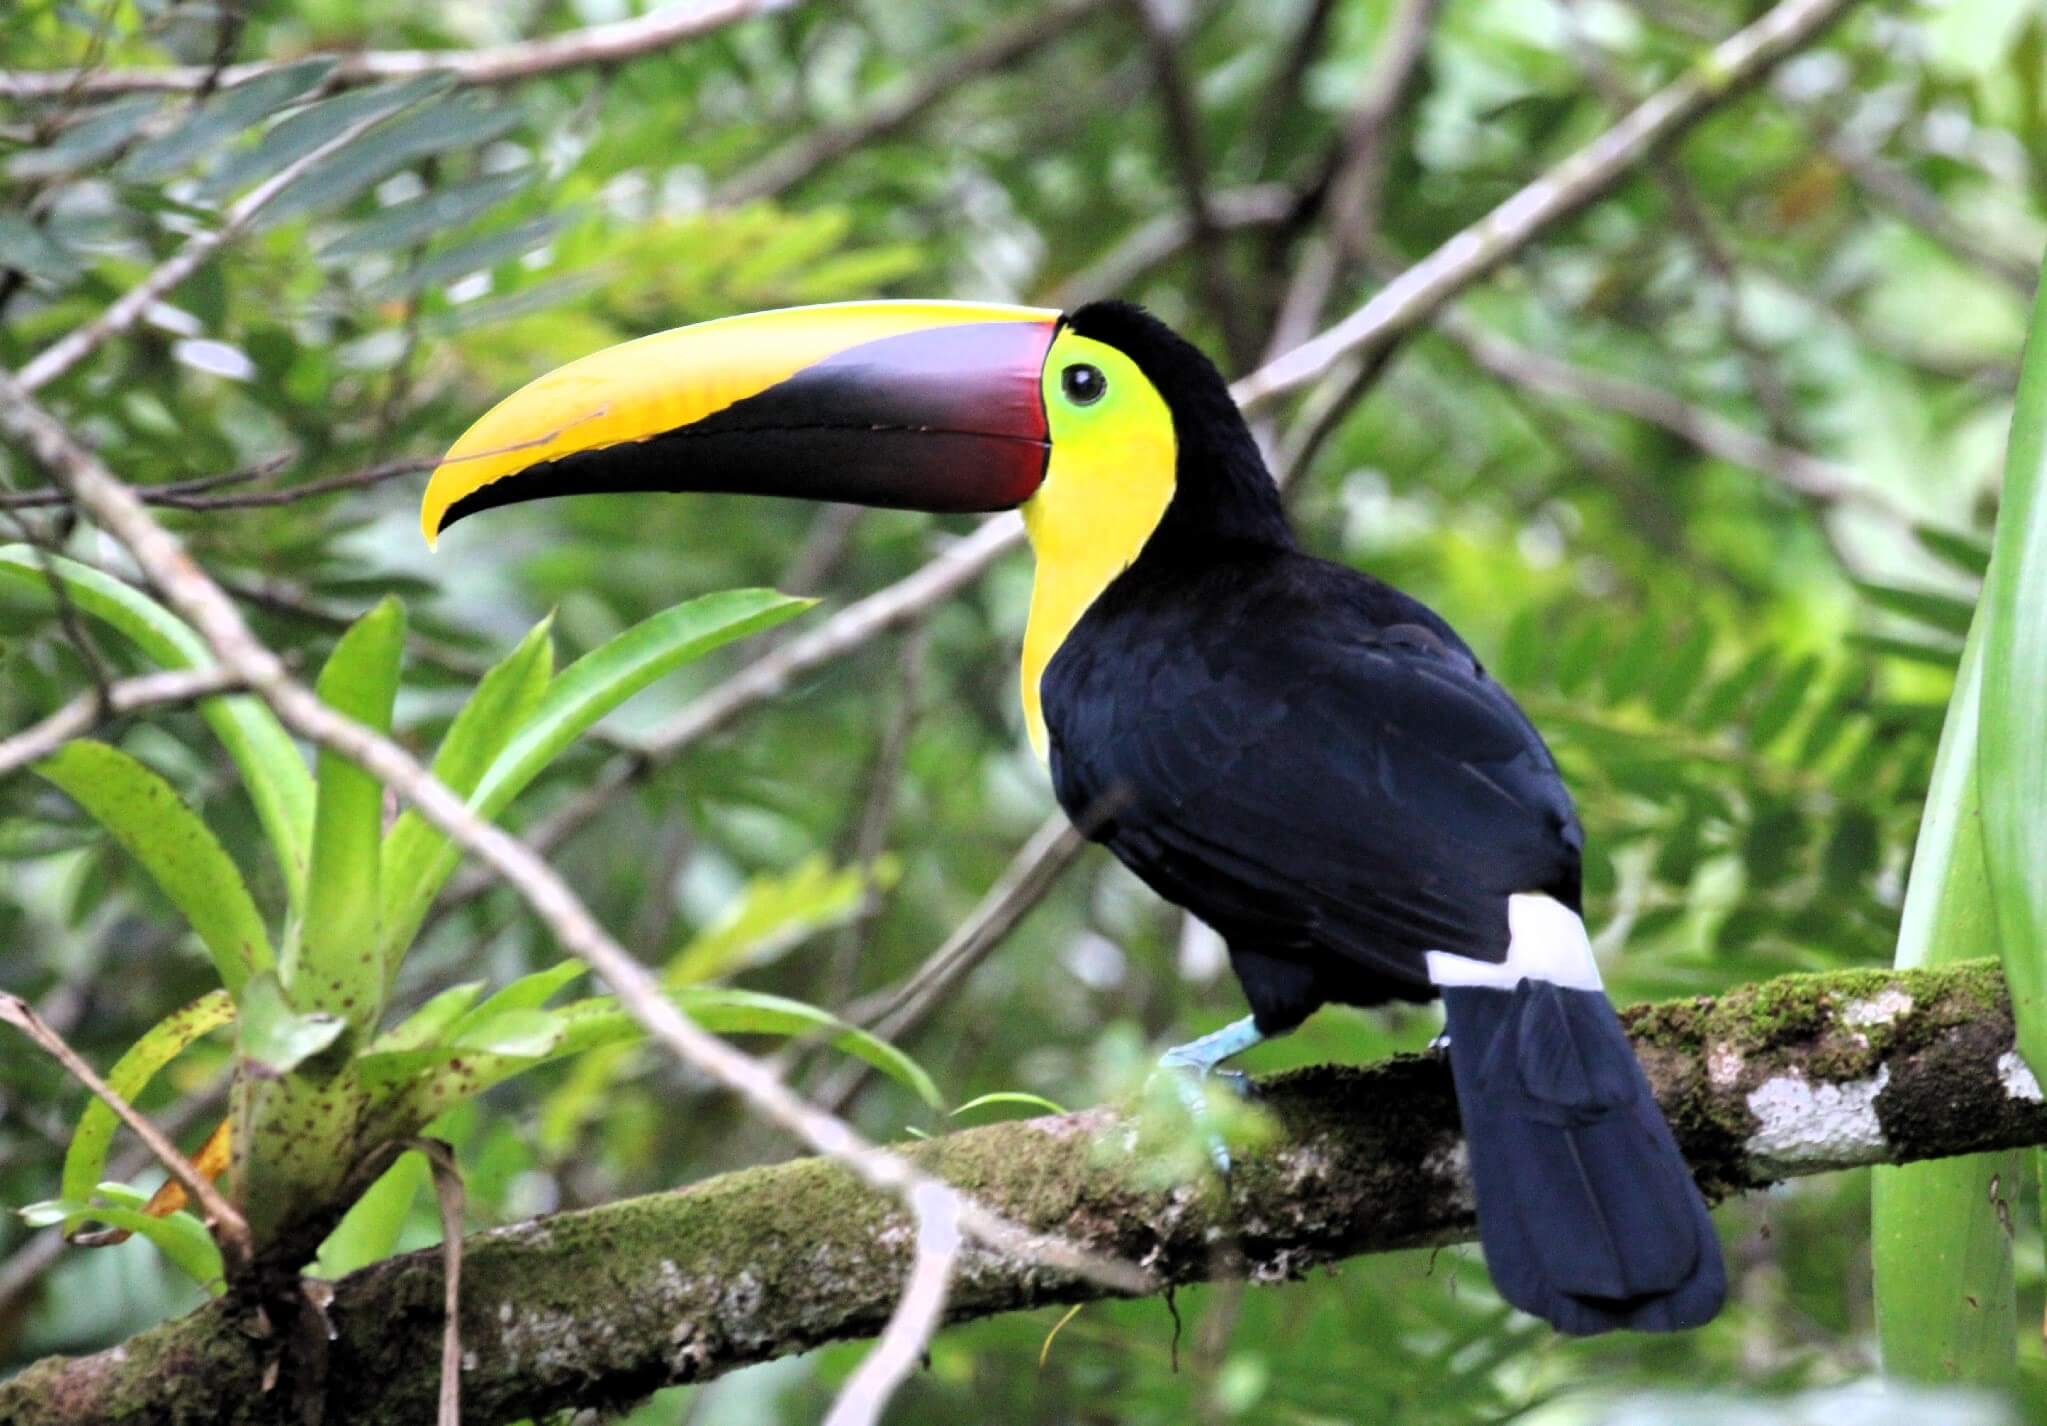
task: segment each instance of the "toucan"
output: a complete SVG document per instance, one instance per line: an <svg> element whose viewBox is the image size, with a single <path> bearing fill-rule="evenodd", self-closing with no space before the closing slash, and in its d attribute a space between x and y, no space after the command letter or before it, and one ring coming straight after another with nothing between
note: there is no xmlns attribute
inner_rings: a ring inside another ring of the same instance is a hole
<svg viewBox="0 0 2047 1426"><path fill-rule="evenodd" d="M1571 1334L1691 1329L1713 1318L1726 1295L1722 1254L1705 1205L1608 999L1581 915L1581 827L1553 757L1530 720L1447 623L1415 597L1300 549L1255 440L1218 371L1200 351L1136 305L1105 300L1071 311L957 302L860 302L771 311L690 325L601 350L536 379L478 419L430 476L420 517L430 544L458 520L498 505L566 494L631 491L752 493L941 512L1021 511L1037 564L1021 658L1024 722L1063 809L1141 879L1222 934L1251 1015L1166 1054L1163 1062L1196 1077L1332 1002L1365 1007L1441 997L1485 1260L1504 1299Z"/></svg>

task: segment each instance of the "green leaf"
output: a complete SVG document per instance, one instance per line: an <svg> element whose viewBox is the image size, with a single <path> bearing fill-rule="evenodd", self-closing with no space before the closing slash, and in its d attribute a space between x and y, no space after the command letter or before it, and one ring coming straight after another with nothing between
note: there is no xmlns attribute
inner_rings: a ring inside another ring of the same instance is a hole
<svg viewBox="0 0 2047 1426"><path fill-rule="evenodd" d="M507 742L528 722L552 678L551 616L533 627L512 653L488 671L451 724L432 763L432 772L458 795L468 797ZM410 882L410 874L446 840L412 808L399 818L384 846L382 872L382 922L387 931L402 921L397 896ZM386 976L394 977L410 938L409 931L404 941L384 940Z"/></svg>
<svg viewBox="0 0 2047 1426"><path fill-rule="evenodd" d="M2016 1332L2009 1202L2018 1192L2019 1155L2006 1151L1872 1170L1872 1251L1877 1321L1885 1371L1917 1380L2009 1384L2016 1376ZM1939 745L1903 908L1896 957L1898 968L1947 964L1977 956L1998 938L1985 870L1977 775L1982 639L1970 638Z"/></svg>
<svg viewBox="0 0 2047 1426"><path fill-rule="evenodd" d="M296 217L330 209L349 200L418 158L456 148L477 149L517 127L525 117L518 106L472 92L424 105L361 136L285 186L263 210L255 226L265 229Z"/></svg>
<svg viewBox="0 0 2047 1426"><path fill-rule="evenodd" d="M473 239L372 284L363 294L365 301L376 303L401 299L427 289L446 285L473 272L486 270L511 259L519 257L549 241L563 227L564 215L557 212Z"/></svg>
<svg viewBox="0 0 2047 1426"><path fill-rule="evenodd" d="M245 694L202 699L197 708L235 763L271 843L294 911L300 906L310 846L314 796L312 778L286 730L259 700ZM215 661L200 635L147 595L102 572L60 556L48 556L48 573L58 578L75 607L125 636L153 661L167 670L214 667ZM26 545L0 546L0 579L47 598L43 557Z"/></svg>
<svg viewBox="0 0 2047 1426"><path fill-rule="evenodd" d="M165 779L120 749L93 740L76 740L33 767L99 822L142 866L189 923L209 950L222 983L230 993L236 992L251 972L270 969L274 959L262 918L236 866L203 821L181 799Z"/></svg>
<svg viewBox="0 0 2047 1426"><path fill-rule="evenodd" d="M71 286L82 274L82 264L36 224L17 214L0 212L0 267L12 268L34 281L59 290Z"/></svg>
<svg viewBox="0 0 2047 1426"><path fill-rule="evenodd" d="M567 985L587 973L587 968L581 961L570 959L551 967L522 976L505 986L455 1023L450 1032L450 1038L463 1038L475 1024L510 1011L536 1010Z"/></svg>
<svg viewBox="0 0 2047 1426"><path fill-rule="evenodd" d="M389 206L321 247L319 257L329 262L407 249L446 229L465 225L533 183L535 170L527 168L445 185L423 195Z"/></svg>
<svg viewBox="0 0 2047 1426"><path fill-rule="evenodd" d="M1992 554L1990 543L1977 535L1926 524L1915 524L1912 528L1913 537L1926 551L1958 571L1978 579L1987 574Z"/></svg>
<svg viewBox="0 0 2047 1426"><path fill-rule="evenodd" d="M234 1020L236 1012L234 999L224 990L212 991L163 1018L137 1039L104 1076L111 1090L131 1104L151 1082L158 1071L203 1035ZM107 1155L120 1121L105 1103L94 1096L83 1111L66 1152L61 1182L62 1197L81 1200L89 1196L104 1174Z"/></svg>
<svg viewBox="0 0 2047 1426"><path fill-rule="evenodd" d="M251 977L240 998L239 1052L246 1070L259 1079L281 1078L334 1044L349 1023L342 1015L320 1011L301 1013L291 1004L276 975L267 973Z"/></svg>
<svg viewBox="0 0 2047 1426"><path fill-rule="evenodd" d="M450 1027L466 1013L484 988L484 981L475 981L455 985L437 994L397 1026L376 1038L367 1049L366 1054L391 1053L424 1048L440 1042Z"/></svg>
<svg viewBox="0 0 2047 1426"><path fill-rule="evenodd" d="M314 1271L325 1279L334 1280L389 1257L395 1250L420 1189L428 1182L428 1167L424 1156L415 1151L403 1153L348 1211L320 1249Z"/></svg>
<svg viewBox="0 0 2047 1426"><path fill-rule="evenodd" d="M1983 660L1978 767L1984 861L2017 1028L2018 1049L2036 1076L2047 1075L2047 817L2041 813L2047 806L2047 281L2037 296L2022 362L1994 538L1994 556L1984 589Z"/></svg>
<svg viewBox="0 0 2047 1426"><path fill-rule="evenodd" d="M194 107L184 120L163 134L134 147L114 169L115 178L128 182L149 182L161 179L214 151L278 109L320 84L334 68L334 58L318 57L266 71Z"/></svg>
<svg viewBox="0 0 2047 1426"><path fill-rule="evenodd" d="M815 601L786 596L771 590L751 589L707 595L649 617L577 660L554 679L530 718L495 759L470 798L470 806L487 819L496 819L505 806L588 728L636 692L667 673L731 641L774 626L809 608ZM437 829L427 829L418 856L406 864L405 880L386 897L385 947L409 945L434 896L457 864L458 853Z"/></svg>
<svg viewBox="0 0 2047 1426"><path fill-rule="evenodd" d="M96 1221L146 1239L187 1276L216 1296L225 1291L224 1270L219 1252L203 1224L189 1212L179 1211L163 1217L152 1216L142 1210L143 1198L120 1184L105 1184L99 1190L102 1197L120 1196L124 1201L113 1206L69 1197L26 1205L18 1212L30 1226L44 1226L61 1221L69 1223Z"/></svg>
<svg viewBox="0 0 2047 1426"><path fill-rule="evenodd" d="M1856 580L1854 586L1879 607L1926 626L1959 636L1968 633L1974 607L1969 601L1937 591L1893 585L1874 581Z"/></svg>
<svg viewBox="0 0 2047 1426"><path fill-rule="evenodd" d="M666 985L678 987L714 980L769 961L818 932L842 924L858 913L866 898L868 879L859 868L834 869L824 857L810 857L786 875L753 878L737 900L711 925L690 939L670 960L662 976ZM878 868L884 880L894 868Z"/></svg>
<svg viewBox="0 0 2047 1426"><path fill-rule="evenodd" d="M361 1028L375 1024L380 1016L385 983L378 935L383 784L334 749L322 746L318 755L317 799L304 922L294 950L288 947L281 977L285 986L306 1009L336 1013ZM339 640L317 682L318 697L336 711L379 732L388 732L399 676L405 629L404 611L395 598L386 598L349 628Z"/></svg>
<svg viewBox="0 0 2047 1426"><path fill-rule="evenodd" d="M254 148L232 155L198 186L196 197L202 204L217 205L242 188L260 183L327 143L357 123L388 115L450 89L455 81L450 73L438 72L397 83L354 90L307 106L271 128Z"/></svg>
<svg viewBox="0 0 2047 1426"><path fill-rule="evenodd" d="M22 180L37 179L77 172L105 159L130 142L162 106L161 96L150 95L111 102L48 142L15 153L6 163L7 176Z"/></svg>
<svg viewBox="0 0 2047 1426"><path fill-rule="evenodd" d="M982 1108L999 1105L1041 1110L1056 1115L1067 1114L1066 1108L1042 1096L1022 1091L1000 1091L981 1095L959 1106L950 1112L950 1117L956 1118Z"/></svg>

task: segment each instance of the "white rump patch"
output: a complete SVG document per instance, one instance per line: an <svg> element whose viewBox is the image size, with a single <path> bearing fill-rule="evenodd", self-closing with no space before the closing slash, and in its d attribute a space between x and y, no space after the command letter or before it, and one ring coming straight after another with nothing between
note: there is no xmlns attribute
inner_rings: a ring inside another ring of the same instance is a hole
<svg viewBox="0 0 2047 1426"><path fill-rule="evenodd" d="M1429 951L1425 957L1429 979L1436 986L1477 986L1512 989L1523 979L1543 980L1565 988L1599 991L1604 988L1582 918L1554 899L1541 893L1521 893L1508 897L1510 943L1505 961L1496 963L1440 951Z"/></svg>

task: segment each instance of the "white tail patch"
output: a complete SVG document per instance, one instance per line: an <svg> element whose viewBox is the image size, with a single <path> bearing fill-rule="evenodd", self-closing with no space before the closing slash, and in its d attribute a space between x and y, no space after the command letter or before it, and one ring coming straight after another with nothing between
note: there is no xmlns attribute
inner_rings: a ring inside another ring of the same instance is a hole
<svg viewBox="0 0 2047 1426"><path fill-rule="evenodd" d="M1508 897L1510 945L1502 962L1491 962L1440 951L1429 951L1425 957L1429 979L1436 986L1477 986L1512 989L1523 979L1541 980L1566 988L1598 991L1604 988L1584 924L1579 916L1547 894L1521 893Z"/></svg>

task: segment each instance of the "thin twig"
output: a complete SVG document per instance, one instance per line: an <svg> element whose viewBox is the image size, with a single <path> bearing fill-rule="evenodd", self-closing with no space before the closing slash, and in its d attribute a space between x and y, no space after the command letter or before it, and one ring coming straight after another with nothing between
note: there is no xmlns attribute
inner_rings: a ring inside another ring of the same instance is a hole
<svg viewBox="0 0 2047 1426"><path fill-rule="evenodd" d="M0 1020L14 1026L60 1063L76 1079L102 1101L138 1136L169 1174L182 1184L191 1199L201 1204L220 1249L229 1280L234 1282L252 1261L250 1232L246 1221L202 1172L152 1123L117 1093L20 997L0 991Z"/></svg>
<svg viewBox="0 0 2047 1426"><path fill-rule="evenodd" d="M240 681L231 671L217 667L159 672L111 682L102 691L83 694L34 725L0 741L0 778L51 754L69 740L83 735L106 719L146 709L183 705L239 688Z"/></svg>
<svg viewBox="0 0 2047 1426"><path fill-rule="evenodd" d="M1653 149L1671 142L1812 38L1847 9L1854 0L1782 0L1776 7L1717 47L1608 130L1439 247L1342 321L1247 376L1235 386L1239 404L1252 407L1316 380L1348 356L1385 345L1435 314L1454 294L1502 266L1546 230L1575 215L1609 191Z"/></svg>
<svg viewBox="0 0 2047 1426"><path fill-rule="evenodd" d="M554 36L477 49L369 51L340 55L322 90L329 91L443 70L452 74L459 84L471 86L506 84L576 68L614 65L678 45L750 16L780 7L788 0L706 0L698 5L663 8L633 19L589 26ZM199 90L207 83L213 67L193 65L144 70L55 71L0 71L0 97L24 99L115 95L157 91ZM219 72L218 83L231 88L282 66L278 61L232 65Z"/></svg>
<svg viewBox="0 0 2047 1426"><path fill-rule="evenodd" d="M824 1420L824 1426L876 1426L891 1397L917 1366L942 1320L951 1279L962 1248L958 1195L938 1184L920 1185L910 1196L916 1224L914 1258L901 1296L880 1338L842 1389Z"/></svg>
<svg viewBox="0 0 2047 1426"><path fill-rule="evenodd" d="M1151 272L1180 254L1192 240L1192 229L1184 208L1156 216L1136 227L1106 253L1080 271L1058 281L1044 297L1048 305L1070 309L1097 298L1129 292ZM1211 196L1211 213L1217 228L1226 232L1277 226L1287 220L1297 205L1298 195L1287 185L1274 183L1216 190Z"/></svg>
<svg viewBox="0 0 2047 1426"><path fill-rule="evenodd" d="M296 452L285 451L236 470L161 485L137 487L137 493L149 504L172 504L177 499L248 482L274 474L296 459ZM0 509L25 509L67 506L70 496L57 486L40 489L17 492L0 492Z"/></svg>
<svg viewBox="0 0 2047 1426"><path fill-rule="evenodd" d="M405 1147L418 1151L426 1160L432 1173L443 1236L442 1244L444 1321L440 1382L437 1406L437 1426L461 1426L461 1383L462 1353L460 1323L460 1281L464 1242L465 1188L450 1145L439 1139L423 1137L410 1140Z"/></svg>
<svg viewBox="0 0 2047 1426"><path fill-rule="evenodd" d="M398 743L336 711L295 680L275 653L255 638L233 603L127 487L10 376L0 373L0 426L21 441L50 474L70 489L78 506L124 545L170 606L192 624L220 660L266 701L288 728L358 765L512 885L567 952L588 963L651 1037L752 1107L763 1118L815 1151L839 1161L871 1187L900 1198L928 1179L900 1156L870 1145L848 1123L803 1101L764 1064L701 1028L668 999L655 975L611 936L546 860L511 834L484 821ZM1143 1291L1151 1274L1038 1238L973 1204L966 1204L960 1221L969 1233L1001 1252L1022 1255L1047 1267Z"/></svg>

